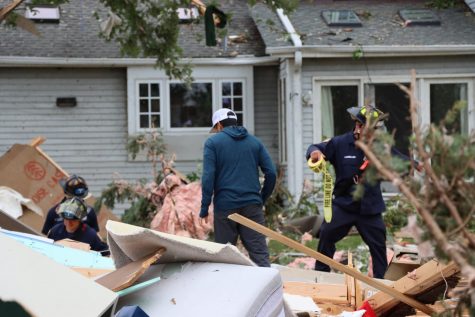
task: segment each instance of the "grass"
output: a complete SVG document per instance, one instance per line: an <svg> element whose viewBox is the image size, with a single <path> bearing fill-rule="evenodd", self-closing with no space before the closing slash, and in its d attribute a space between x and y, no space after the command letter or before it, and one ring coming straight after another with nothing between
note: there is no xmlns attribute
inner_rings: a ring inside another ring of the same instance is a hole
<svg viewBox="0 0 475 317"><path fill-rule="evenodd" d="M369 256L369 252L359 234L347 236L337 243L336 246L337 251L351 251L354 259L355 265L360 271L365 272L367 271L367 264ZM269 244L268 243L271 262L276 264L287 265L298 257L307 257L307 255L298 252L286 246L279 242L270 239ZM305 245L313 250L317 250L318 239L313 239L305 243ZM286 236L294 240L299 241L299 236L297 235L287 234Z"/></svg>

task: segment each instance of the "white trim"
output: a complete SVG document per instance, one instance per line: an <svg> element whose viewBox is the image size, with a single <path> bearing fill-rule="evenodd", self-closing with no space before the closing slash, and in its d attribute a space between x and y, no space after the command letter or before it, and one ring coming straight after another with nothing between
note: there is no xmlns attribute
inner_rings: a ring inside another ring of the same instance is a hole
<svg viewBox="0 0 475 317"><path fill-rule="evenodd" d="M475 74L470 77L464 77L460 76L459 78L450 76L444 76L446 75L436 78L426 79L421 81L421 89L423 93L421 96L421 111L422 113L421 124L423 128L428 126L432 123L430 119L430 84L467 84L467 100L468 122L468 132L475 131L475 93L474 89L475 81Z"/></svg>
<svg viewBox="0 0 475 317"><path fill-rule="evenodd" d="M459 55L475 54L475 45L420 45L414 46L382 45L380 46L362 46L366 57L385 57L408 56L436 56ZM304 58L320 58L324 57L333 58L344 58L353 57L353 53L359 47L355 46L333 46L323 45L305 46L305 45L297 49L293 46L272 47L266 49L266 53L280 57L292 57L292 54L297 50L301 51Z"/></svg>
<svg viewBox="0 0 475 317"><path fill-rule="evenodd" d="M211 124L205 127L172 127L171 124L171 108L170 110L171 103L170 84L180 84L184 85L183 81L174 80L170 80L166 82L166 98L164 98L164 107L166 107L166 111L164 113L165 121L163 127L165 131L172 133L186 134L187 133L209 133L211 128ZM209 116L211 123L211 117L218 108L216 89L217 84L215 79L207 78L197 78L192 83L211 84L212 104L211 112Z"/></svg>
<svg viewBox="0 0 475 317"><path fill-rule="evenodd" d="M321 109L321 90L322 86L356 86L358 90L358 106L362 106L364 101L363 100L363 89L360 89L364 86L361 79L345 80L338 81L334 80L317 79L317 77L313 77L312 80L313 83L312 88L314 92L314 99L312 100L313 108L313 142L322 142L322 118L323 120Z"/></svg>
<svg viewBox="0 0 475 317"><path fill-rule="evenodd" d="M166 135L178 135L197 134L208 135L211 125L211 117L209 127L197 128L171 128L171 120L169 105L170 99L169 84L182 82L177 80L170 80L166 75L164 71L145 66L135 66L127 68L127 99L128 121L128 134L132 135L149 129L139 129L138 106L138 83L151 82L160 84L161 116L161 131ZM254 133L254 114L253 69L251 65L232 66L226 65L219 66L195 66L192 74L196 82L210 82L212 85L213 101L212 110L213 112L221 107L220 102L221 89L220 84L223 81L238 81L243 82L243 117L245 126L250 133Z"/></svg>
<svg viewBox="0 0 475 317"><path fill-rule="evenodd" d="M303 161L304 151L303 147L302 104L301 100L302 94L302 54L300 50L302 43L300 38L288 17L284 14L282 9L277 9L277 14L285 29L290 36L293 44L294 44L294 57L290 73L289 79L292 85L287 86L291 95L289 105L292 105L291 120L292 134L293 140L287 144L292 148L292 156L295 157L293 164L295 167L295 173L288 173L289 181L289 190L298 200L300 197L302 192L302 188L304 180L303 173L304 159Z"/></svg>
<svg viewBox="0 0 475 317"><path fill-rule="evenodd" d="M155 66L157 59L145 58L75 58L53 57L41 57L19 56L0 56L0 67L28 66L31 67L59 66L76 67L116 67L139 66ZM238 57L232 58L185 58L180 60L180 64L207 65L222 65L226 66L245 65L278 65L279 57L271 57L267 56L263 57L246 56Z"/></svg>

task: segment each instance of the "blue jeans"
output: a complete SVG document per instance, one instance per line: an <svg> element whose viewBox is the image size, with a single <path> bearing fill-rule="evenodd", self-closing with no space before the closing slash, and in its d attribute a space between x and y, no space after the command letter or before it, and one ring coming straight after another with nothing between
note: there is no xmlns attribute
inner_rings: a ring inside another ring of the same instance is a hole
<svg viewBox="0 0 475 317"><path fill-rule="evenodd" d="M239 235L242 242L249 254L251 260L260 267L270 267L269 255L268 248L266 243L265 236L247 227L237 223L227 218L229 214L237 213L253 221L262 225L265 225L264 213L261 205L251 205L228 211L214 211L214 228L215 242L224 244L229 243L236 245L238 237Z"/></svg>

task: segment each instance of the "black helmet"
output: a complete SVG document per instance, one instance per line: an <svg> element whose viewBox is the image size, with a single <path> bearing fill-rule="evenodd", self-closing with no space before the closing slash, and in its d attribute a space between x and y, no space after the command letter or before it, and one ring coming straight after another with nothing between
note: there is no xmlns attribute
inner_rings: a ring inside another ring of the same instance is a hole
<svg viewBox="0 0 475 317"><path fill-rule="evenodd" d="M74 174L73 174L65 180L60 181L60 185L61 185L63 189L65 194L76 197L83 198L87 196L88 192L88 188L85 180L81 177Z"/></svg>
<svg viewBox="0 0 475 317"><path fill-rule="evenodd" d="M347 109L347 111L351 116L352 119L357 121L364 125L367 121L368 119L374 121L382 121L387 119L388 115L389 114L385 114L380 110L372 106L367 106L363 107L351 107Z"/></svg>
<svg viewBox="0 0 475 317"><path fill-rule="evenodd" d="M75 219L80 220L84 218L86 216L87 212L87 208L83 201L80 198L74 197L73 198L65 200L64 202L59 205L57 213L63 217L64 219L68 219L72 220Z"/></svg>

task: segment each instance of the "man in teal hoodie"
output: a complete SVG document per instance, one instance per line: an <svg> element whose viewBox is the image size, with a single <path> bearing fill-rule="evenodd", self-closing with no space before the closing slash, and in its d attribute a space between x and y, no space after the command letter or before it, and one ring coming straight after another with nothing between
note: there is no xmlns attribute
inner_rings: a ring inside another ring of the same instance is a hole
<svg viewBox="0 0 475 317"><path fill-rule="evenodd" d="M239 235L252 261L260 266L266 267L270 266L268 250L264 235L226 218L233 213L238 213L264 226L265 221L263 207L266 200L271 194L274 188L276 180L276 169L267 151L262 143L242 126L237 126L237 115L231 110L223 107L214 113L212 119L213 127L211 131L217 133L207 139L204 146L203 172L202 179L202 197L200 215L201 220L208 222L208 210L213 194L214 214L214 233L216 242L225 244L230 242L235 246ZM262 189L259 180L259 169L264 173L264 182Z"/></svg>

